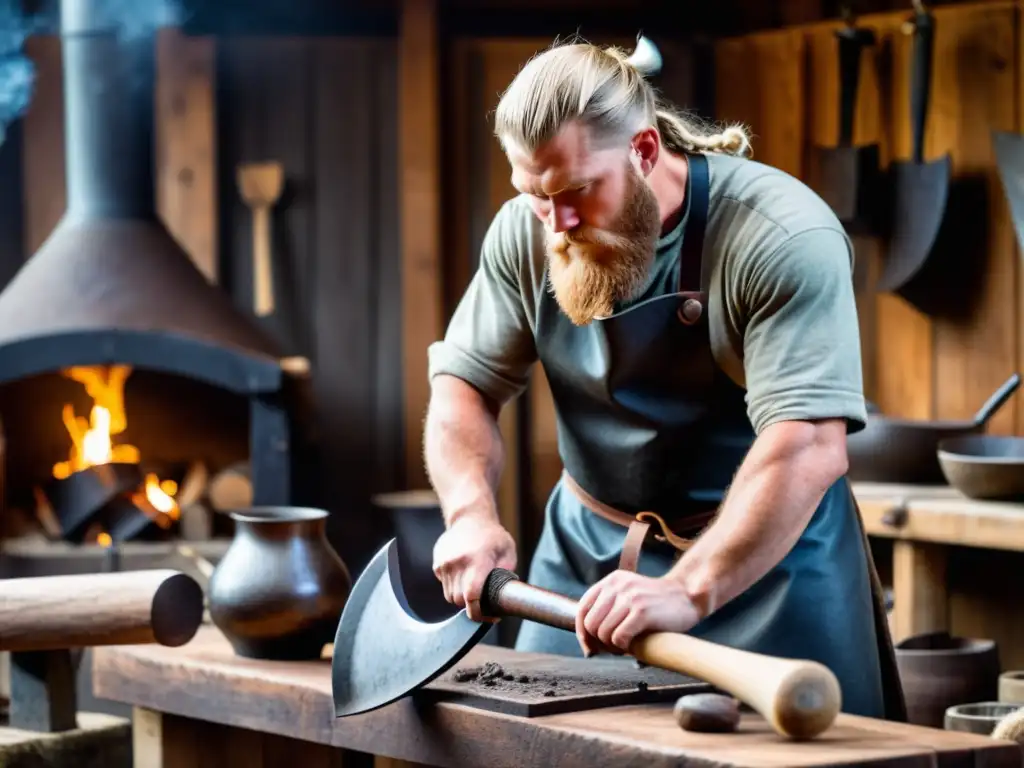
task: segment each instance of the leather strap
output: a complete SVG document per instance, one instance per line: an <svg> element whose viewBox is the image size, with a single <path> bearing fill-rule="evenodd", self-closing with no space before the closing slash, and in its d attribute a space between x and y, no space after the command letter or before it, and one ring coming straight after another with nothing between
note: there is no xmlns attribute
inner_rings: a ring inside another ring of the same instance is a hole
<svg viewBox="0 0 1024 768"><path fill-rule="evenodd" d="M710 188L709 168L707 159L702 153L687 153L687 159L689 172L688 183L689 208L681 251L677 290L682 293L687 292L700 292L703 288L703 251L709 206Z"/></svg>
<svg viewBox="0 0 1024 768"><path fill-rule="evenodd" d="M650 523L635 520L630 523L624 542L618 565L619 570L636 571L642 548L650 532Z"/></svg>
<svg viewBox="0 0 1024 768"><path fill-rule="evenodd" d="M623 570L635 571L638 563L642 548L651 532L651 525L647 520L652 520L657 523L661 532L653 534L656 540L670 545L680 552L684 552L694 543L695 539L687 539L672 531L667 522L654 511L642 511L633 516L598 500L585 491L564 469L562 475L562 485L572 492L582 504L596 514L612 522L627 528L627 532L619 562L619 568ZM716 510L687 517L684 521L687 530L700 531L715 518Z"/></svg>

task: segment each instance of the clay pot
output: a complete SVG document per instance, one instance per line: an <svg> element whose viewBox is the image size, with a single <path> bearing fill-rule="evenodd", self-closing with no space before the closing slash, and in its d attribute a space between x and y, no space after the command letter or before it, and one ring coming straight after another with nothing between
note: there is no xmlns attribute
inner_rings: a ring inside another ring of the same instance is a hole
<svg viewBox="0 0 1024 768"><path fill-rule="evenodd" d="M251 658L287 660L317 659L321 656L324 645L333 641L338 622L352 586L349 570L325 538L326 512L320 509L293 507L254 507L230 513L236 524L235 538L210 578L208 598L211 620L224 634L238 655Z"/></svg>
<svg viewBox="0 0 1024 768"><path fill-rule="evenodd" d="M996 702L984 702L978 703L957 705L947 709L944 718L944 730L967 732L986 736L990 735L997 725L1008 715L1018 710L1020 706L1015 704Z"/></svg>
<svg viewBox="0 0 1024 768"><path fill-rule="evenodd" d="M895 654L905 698L909 723L943 729L947 708L963 704L996 701L1000 669L997 644L992 640L955 637L944 632L911 636L895 644Z"/></svg>

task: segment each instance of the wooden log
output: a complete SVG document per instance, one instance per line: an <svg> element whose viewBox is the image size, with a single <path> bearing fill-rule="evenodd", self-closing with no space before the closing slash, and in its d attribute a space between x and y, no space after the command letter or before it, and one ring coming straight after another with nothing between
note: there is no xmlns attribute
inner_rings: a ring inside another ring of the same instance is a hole
<svg viewBox="0 0 1024 768"><path fill-rule="evenodd" d="M181 509L195 504L204 496L209 484L209 474L205 463L198 461L191 463L179 486L179 490L175 496L175 500Z"/></svg>
<svg viewBox="0 0 1024 768"><path fill-rule="evenodd" d="M244 508L251 506L253 497L253 490L249 463L245 462L232 465L215 474L209 484L207 497L212 508L221 512Z"/></svg>
<svg viewBox="0 0 1024 768"><path fill-rule="evenodd" d="M178 646L188 642L201 624L203 611L203 591L192 577L175 570L161 569L110 573L6 579L0 582L0 651L32 651L110 645L155 643L170 646Z"/></svg>

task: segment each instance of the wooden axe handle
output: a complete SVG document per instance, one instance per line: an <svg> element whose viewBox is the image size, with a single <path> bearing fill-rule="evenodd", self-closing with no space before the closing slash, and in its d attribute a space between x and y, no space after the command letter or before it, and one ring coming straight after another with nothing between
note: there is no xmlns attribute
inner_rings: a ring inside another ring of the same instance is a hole
<svg viewBox="0 0 1024 768"><path fill-rule="evenodd" d="M813 738L830 727L840 710L841 692L837 678L825 665L811 661L779 658L733 648L683 634L668 632L654 632L636 638L630 648L629 654L647 664L700 679L730 694L762 715L778 734L790 739L801 740ZM578 601L522 582L513 572L497 568L488 575L481 602L481 611L494 619L505 616L525 619L574 632Z"/></svg>

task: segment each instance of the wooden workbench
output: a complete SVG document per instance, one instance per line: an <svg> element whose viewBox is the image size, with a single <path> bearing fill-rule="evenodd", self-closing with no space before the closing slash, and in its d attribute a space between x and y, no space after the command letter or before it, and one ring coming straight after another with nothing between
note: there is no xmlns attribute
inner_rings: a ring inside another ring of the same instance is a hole
<svg viewBox="0 0 1024 768"><path fill-rule="evenodd" d="M757 715L745 715L736 734L695 734L681 731L673 721L670 704L629 706L527 718L501 714L454 703L421 704L409 697L375 712L339 720L333 716L329 662L263 662L237 658L218 631L207 625L186 647L136 646L99 648L95 654L94 682L96 695L136 706L134 739L136 768L169 768L173 766L291 766L311 768L340 765L339 747L438 766L515 768L659 766L887 766L1022 766L1022 754L1017 745L988 738L841 715L831 730L815 741L796 745L778 738ZM493 648L478 647L473 653L493 654Z"/></svg>
<svg viewBox="0 0 1024 768"><path fill-rule="evenodd" d="M893 612L891 624L894 642L915 634L949 629L949 597L947 587L948 547L956 546L1024 552L1024 504L971 500L949 486L912 486L892 484L854 483L852 487L868 535L893 540Z"/></svg>

